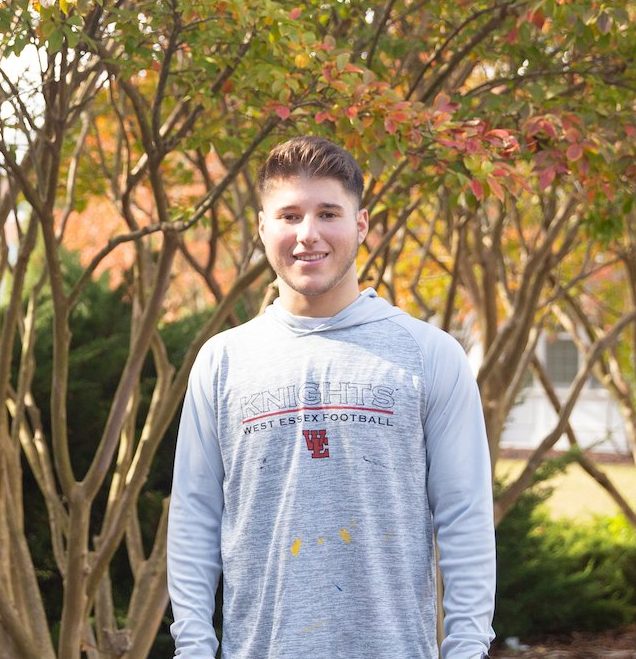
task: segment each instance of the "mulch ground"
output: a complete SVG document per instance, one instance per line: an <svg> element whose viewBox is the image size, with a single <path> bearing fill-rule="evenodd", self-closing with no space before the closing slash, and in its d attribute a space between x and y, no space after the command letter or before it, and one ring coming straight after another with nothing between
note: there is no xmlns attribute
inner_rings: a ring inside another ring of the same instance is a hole
<svg viewBox="0 0 636 659"><path fill-rule="evenodd" d="M628 659L636 659L636 624L625 629L599 633L575 633L566 638L562 637L549 638L529 645L528 649L514 651L505 647L495 647L491 652L491 657L498 659Z"/></svg>

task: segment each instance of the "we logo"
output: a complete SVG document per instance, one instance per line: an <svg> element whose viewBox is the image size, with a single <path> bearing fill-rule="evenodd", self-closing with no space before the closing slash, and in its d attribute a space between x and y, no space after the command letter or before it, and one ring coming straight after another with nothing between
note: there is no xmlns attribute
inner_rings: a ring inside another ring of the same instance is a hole
<svg viewBox="0 0 636 659"><path fill-rule="evenodd" d="M328 442L328 438L326 433L326 429L321 429L319 430L303 430L303 435L306 441L307 448L311 453L311 458L328 458L329 456Z"/></svg>

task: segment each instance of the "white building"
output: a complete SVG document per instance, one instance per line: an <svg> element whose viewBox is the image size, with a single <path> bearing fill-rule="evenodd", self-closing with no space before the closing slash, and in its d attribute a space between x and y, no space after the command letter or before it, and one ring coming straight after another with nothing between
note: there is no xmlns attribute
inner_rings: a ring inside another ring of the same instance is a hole
<svg viewBox="0 0 636 659"><path fill-rule="evenodd" d="M602 452L628 455L630 452L622 418L618 407L609 394L592 376L582 390L570 418L570 423L582 448ZM520 393L518 402L511 411L501 441L501 448L534 449L555 426L557 415L538 382L530 379ZM553 338L543 338L537 348L538 357L545 366L560 399L564 399L580 365L580 356L575 344L567 334L560 334ZM553 448L564 450L569 449L569 442L564 434Z"/></svg>

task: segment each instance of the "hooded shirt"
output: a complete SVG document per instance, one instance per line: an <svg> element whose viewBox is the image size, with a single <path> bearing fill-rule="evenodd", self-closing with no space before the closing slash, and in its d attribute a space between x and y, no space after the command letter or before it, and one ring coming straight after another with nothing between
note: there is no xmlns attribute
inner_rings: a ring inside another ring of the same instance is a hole
<svg viewBox="0 0 636 659"><path fill-rule="evenodd" d="M438 543L444 587L444 638L440 653L446 659L475 659L485 655L493 636L491 625L494 604L495 560L490 462L479 393L462 348L450 335L393 307L369 289L331 319L310 319L293 316L275 302L262 316L213 337L202 347L191 371L178 434L168 533L168 582L174 617L175 658L212 659L219 645L212 624L216 588L223 573L223 623L222 656L228 659L396 659L437 658L435 559L434 536Z"/></svg>

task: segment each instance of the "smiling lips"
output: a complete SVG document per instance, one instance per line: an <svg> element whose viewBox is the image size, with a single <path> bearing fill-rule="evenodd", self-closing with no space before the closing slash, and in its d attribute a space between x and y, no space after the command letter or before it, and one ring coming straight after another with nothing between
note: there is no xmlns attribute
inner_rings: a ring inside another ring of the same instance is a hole
<svg viewBox="0 0 636 659"><path fill-rule="evenodd" d="M321 260L327 256L327 253L323 252L317 253L303 253L295 255L294 256L295 259L305 262L313 262Z"/></svg>

